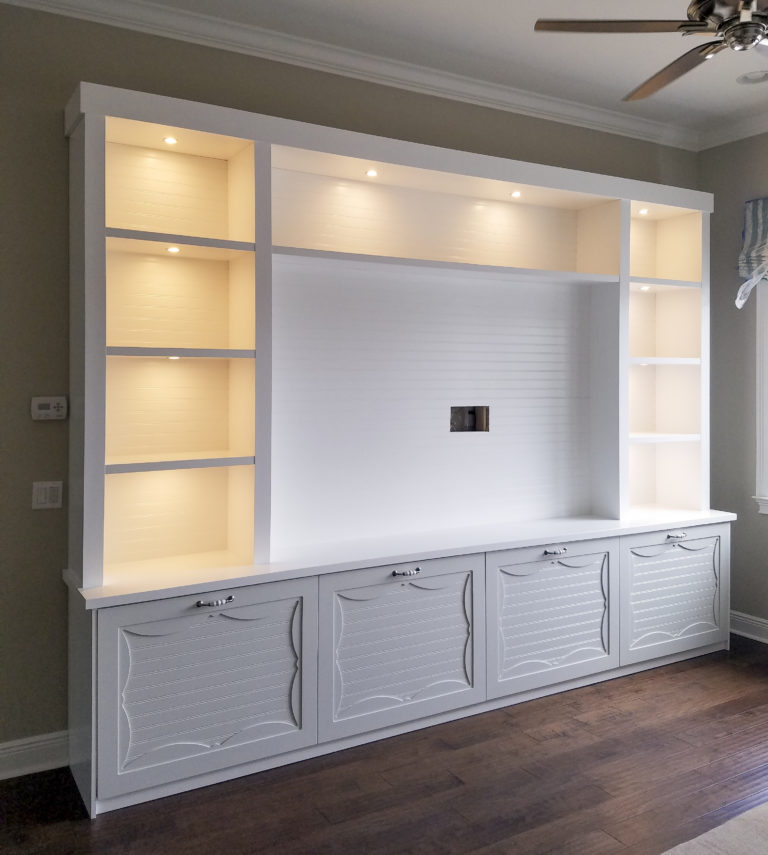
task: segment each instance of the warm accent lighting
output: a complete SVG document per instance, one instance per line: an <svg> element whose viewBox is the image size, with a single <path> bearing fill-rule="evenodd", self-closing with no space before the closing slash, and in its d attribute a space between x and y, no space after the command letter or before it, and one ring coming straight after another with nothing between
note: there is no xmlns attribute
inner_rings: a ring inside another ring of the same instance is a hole
<svg viewBox="0 0 768 855"><path fill-rule="evenodd" d="M647 285L643 285L639 287L641 291L645 292L649 291L651 286Z"/></svg>
<svg viewBox="0 0 768 855"><path fill-rule="evenodd" d="M167 251L170 253L175 254L180 252L180 248L176 246L172 246L167 248Z"/></svg>
<svg viewBox="0 0 768 855"><path fill-rule="evenodd" d="M164 142L169 145L174 145L177 143L177 139L172 136L168 136L164 138Z"/></svg>
<svg viewBox="0 0 768 855"><path fill-rule="evenodd" d="M378 173L376 169L371 168L366 171L366 176L371 178L376 177L377 177Z"/></svg>
<svg viewBox="0 0 768 855"><path fill-rule="evenodd" d="M511 198L520 198L521 194L521 191L516 190L511 193Z"/></svg>
<svg viewBox="0 0 768 855"><path fill-rule="evenodd" d="M180 358L180 356L176 355L172 356L169 356L168 359L171 360L179 360Z"/></svg>
<svg viewBox="0 0 768 855"><path fill-rule="evenodd" d="M647 208L643 208L638 211L640 216L644 216L648 214L648 210Z"/></svg>

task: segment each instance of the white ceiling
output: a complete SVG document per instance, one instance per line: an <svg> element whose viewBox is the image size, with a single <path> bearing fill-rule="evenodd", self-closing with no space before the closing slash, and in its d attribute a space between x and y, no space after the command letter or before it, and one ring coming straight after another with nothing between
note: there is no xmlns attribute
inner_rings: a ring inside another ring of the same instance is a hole
<svg viewBox="0 0 768 855"><path fill-rule="evenodd" d="M647 100L624 104L622 97L659 69L704 40L699 36L684 37L678 34L606 35L533 33L537 17L685 19L688 0L578 0L339 0L161 0L3 0L4 2L170 36L406 88L698 150L768 130L768 83L741 85L735 79L746 72L768 70L768 54L754 50L742 53L726 50Z"/></svg>

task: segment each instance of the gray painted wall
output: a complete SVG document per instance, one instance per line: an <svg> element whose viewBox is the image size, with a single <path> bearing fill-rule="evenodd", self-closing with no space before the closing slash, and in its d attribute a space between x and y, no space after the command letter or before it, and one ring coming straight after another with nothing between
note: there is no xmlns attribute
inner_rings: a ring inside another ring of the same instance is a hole
<svg viewBox="0 0 768 855"><path fill-rule="evenodd" d="M65 729L66 604L61 572L66 560L66 511L30 511L32 480L67 480L67 424L31 422L28 412L31 395L66 393L68 385L67 145L62 131L62 110L77 82L83 80L212 103L436 145L697 189L700 161L705 187L725 196L715 219L714 314L714 504L745 515L735 531L735 607L768 618L768 584L760 580L760 523L749 498L753 490L753 307L739 315L730 307L742 201L761 192L744 166L759 168L759 144L750 142L734 147L746 159L727 169L737 187L729 187L724 174L729 160L715 152L701 156L668 147L412 93L212 49L0 4L0 222L0 286L4 305L0 317L0 393L3 406L0 443L0 742ZM762 192L768 192L768 167L762 166Z"/></svg>
<svg viewBox="0 0 768 855"><path fill-rule="evenodd" d="M737 310L733 301L741 282L736 265L741 245L744 204L747 200L768 195L768 134L702 152L699 157L703 188L715 194L715 210L711 223L711 502L714 507L735 512L740 516L732 530L732 609L768 620L768 516L759 514L753 497L755 493L756 349L756 301L754 293L743 309Z"/></svg>

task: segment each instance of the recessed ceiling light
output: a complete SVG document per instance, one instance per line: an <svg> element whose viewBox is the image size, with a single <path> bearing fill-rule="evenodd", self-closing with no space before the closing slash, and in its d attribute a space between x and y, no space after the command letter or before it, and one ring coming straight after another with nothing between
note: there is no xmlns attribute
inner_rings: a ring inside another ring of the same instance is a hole
<svg viewBox="0 0 768 855"><path fill-rule="evenodd" d="M167 248L167 252L174 254L175 254L180 252L180 248L176 246L171 246Z"/></svg>
<svg viewBox="0 0 768 855"><path fill-rule="evenodd" d="M756 84L768 82L768 70L760 70L756 71L748 72L737 77L737 83L745 85Z"/></svg>
<svg viewBox="0 0 768 855"><path fill-rule="evenodd" d="M177 143L177 139L172 136L168 136L164 138L164 142L169 145L174 145Z"/></svg>
<svg viewBox="0 0 768 855"><path fill-rule="evenodd" d="M644 216L648 214L648 208L641 208L638 212L640 216Z"/></svg>
<svg viewBox="0 0 768 855"><path fill-rule="evenodd" d="M511 197L514 198L520 198L521 196L521 191L517 190L511 193Z"/></svg>
<svg viewBox="0 0 768 855"><path fill-rule="evenodd" d="M169 360L179 360L180 358L181 357L177 355L173 355L168 357Z"/></svg>
<svg viewBox="0 0 768 855"><path fill-rule="evenodd" d="M371 168L366 171L366 176L371 178L376 177L377 177L378 173L376 169Z"/></svg>

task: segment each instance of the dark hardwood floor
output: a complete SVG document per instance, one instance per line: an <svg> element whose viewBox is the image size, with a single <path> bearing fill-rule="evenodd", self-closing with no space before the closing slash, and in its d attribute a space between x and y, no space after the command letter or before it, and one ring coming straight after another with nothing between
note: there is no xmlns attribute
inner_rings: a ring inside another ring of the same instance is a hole
<svg viewBox="0 0 768 855"><path fill-rule="evenodd" d="M240 855L244 853L477 853L557 853L561 855L656 855L768 800L768 647L735 636L731 653L719 653L427 729L219 785L88 819L65 769L0 782L0 852L41 855L177 855Z"/></svg>

